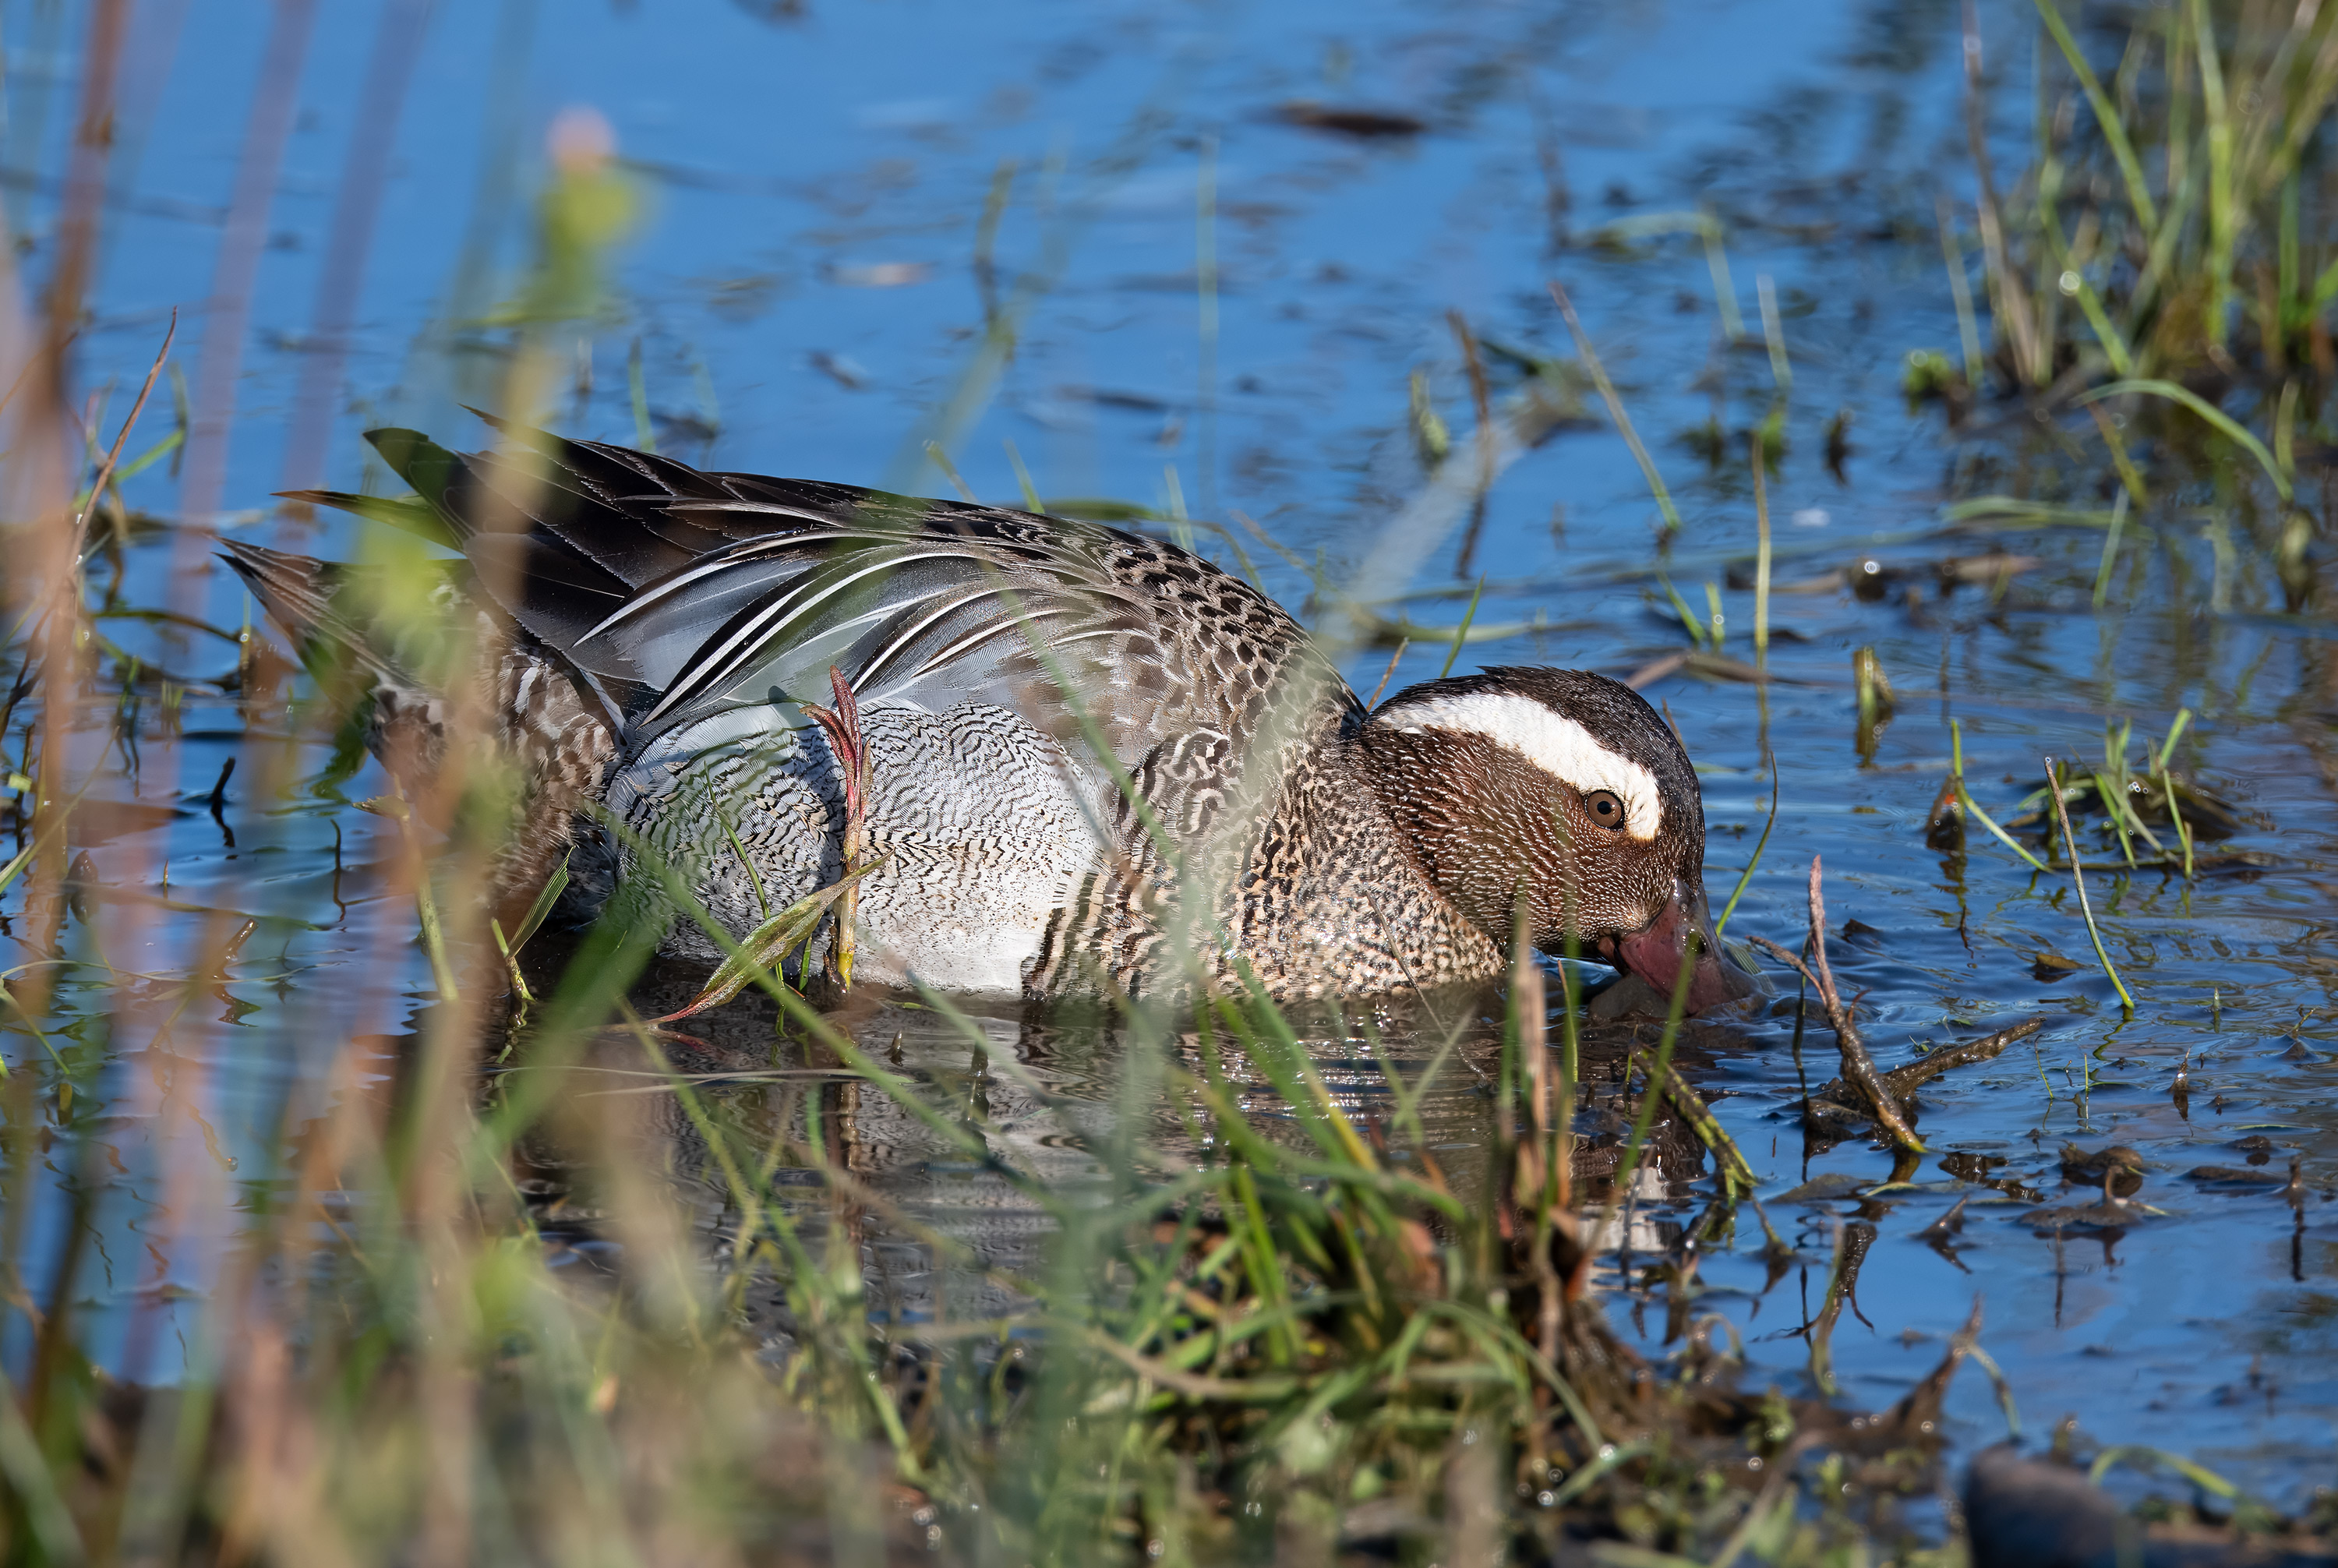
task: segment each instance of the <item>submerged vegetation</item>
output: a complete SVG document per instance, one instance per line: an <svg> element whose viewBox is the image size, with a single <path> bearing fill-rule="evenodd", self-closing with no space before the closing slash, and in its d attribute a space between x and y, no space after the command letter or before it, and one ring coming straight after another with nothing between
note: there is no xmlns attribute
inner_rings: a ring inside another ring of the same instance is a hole
<svg viewBox="0 0 2338 1568"><path fill-rule="evenodd" d="M2332 524L2298 488L2320 452L2338 442L2330 422L2338 371L2327 316L2338 297L2338 207L2333 206L2326 144L2338 81L2338 22L2312 1L2213 6L2201 0L2152 5L2097 26L2052 0L2035 0L2041 30L2028 163L2009 181L1997 168L1989 120L2009 83L1989 75L1971 8L1965 16L1966 109L1977 195L1966 232L1944 197L1939 215L1963 343L1960 360L1930 348L1911 351L1906 385L1912 397L1941 398L1958 421L2007 398L2066 427L2069 467L2113 500L2094 602L2113 586L2123 527L2174 521L2191 499L2165 493L2196 464L2225 475L2217 487L2215 608L2230 607L2226 531L2236 527L2274 567L2289 611L2304 609L2316 588L2311 556ZM2137 433L2181 467L2158 473L2158 497L2129 449ZM1967 280L1977 255L1981 288ZM1987 343L1975 318L1987 307Z"/></svg>
<svg viewBox="0 0 2338 1568"><path fill-rule="evenodd" d="M566 873L492 897L525 784L488 748L472 678L476 649L443 615L445 569L403 497L380 497L361 539L391 640L449 695L447 761L431 787L346 801L380 820L363 906L341 905L341 818L332 818L336 927L253 872L365 769L367 713L349 671L295 671L264 633L141 602L123 564L160 523L124 498L209 413L154 436L180 382L170 338L133 397L89 396L70 354L102 213L102 181L68 192L41 316L10 322L7 740L14 856L0 866L18 956L5 976L5 1169L0 1169L0 1555L29 1563L1480 1563L1587 1559L1639 1565L1986 1561L1985 1530L2019 1532L2074 1504L2067 1467L1976 1470L1960 1511L1946 1400L1970 1360L2021 1434L2020 1395L1960 1294L1904 1394L1861 1409L1835 1360L1889 1205L1944 1171L1957 1202L1918 1238L1956 1263L1969 1203L2062 1238L2112 1237L2162 1212L2140 1155L2069 1145L2058 1164L2078 1199L2048 1209L2011 1157L1928 1138L1919 1091L2037 1050L2051 1112L2041 1024L1990 1027L1960 1002L1954 1037L1887 1071L1911 1039L1828 956L1876 935L1826 913L1820 867L1785 872L1794 917L1755 940L1803 985L1777 997L1801 1090L1781 1109L1807 1148L1872 1150L1873 1180L1835 1172L1763 1193L1749 1153L1714 1109L1722 1027L1683 1018L1683 995L1585 1006L1576 965L1522 956L1500 994L1285 1014L1252 994L1061 1025L969 1014L942 995L873 996L850 971L800 989L780 960L852 894L843 883L771 921L711 980L655 960L656 931L633 905L580 930L552 917ZM2334 523L2307 477L2338 445L2338 202L2326 144L2338 72L2338 10L2300 1L2148 5L2107 21L2037 0L2041 50L2030 156L2017 171L1991 127L2008 89L1967 23L1970 167L1961 215L1942 201L1960 354L1920 348L1907 387L1942 406L1976 493L1950 499L1950 530L2087 530L2073 603L2102 612L2142 593L2155 560L2213 614L2259 607L2268 571L2291 618L2317 613L2319 551ZM1676 229L1707 263L1732 342L1759 329L1772 378L1763 418L1725 439L1718 417L1679 444L1750 473L1753 551L1695 538L1630 402L1563 288L1550 291L1574 358L1507 347L1457 315L1432 325L1460 358L1475 418L1449 428L1425 374L1391 386L1395 440L1443 508L1467 518L1449 624L1415 623L1370 557L1351 578L1254 521L1188 515L1171 468L1166 503L1070 504L1223 549L1246 573L1280 561L1341 648L1412 648L1449 669L1485 641L1542 638L1548 620L1478 619L1485 565L1469 555L1503 469L1537 444L1606 413L1661 520L1639 580L1685 648L1645 662L1636 686L1687 674L1768 704L1817 683L1773 630L1774 593L1890 600L1920 612L1927 588L1999 603L2043 555L1960 552L1931 574L1862 557L1803 578L1781 568L1765 487L1789 457L1784 309L1765 273L1751 323L1729 283L1725 224L1626 222L1558 264ZM2109 925L2146 877L2190 890L2264 858L2219 847L2255 816L2209 779L2189 708L2105 730L2100 760L2052 757L2007 789L1968 773L1963 729L1942 725L1946 781L1921 833L1950 869L2009 857L2057 898L2065 883L2122 1007L2166 1006ZM501 365L500 408L554 416L622 309L609 278L646 210L605 126L589 116L556 123L534 233L511 302L460 322ZM319 1045L266 1098L260 1151L216 1158L211 1062L174 1043L267 986ZM2189 1501L2154 1501L2157 1534L2318 1549L2328 1519L2252 1503L2212 1467L2063 1427L2054 1459L2176 1476ZM172 1233L101 1338L92 1309L115 1125L133 1114L162 1128ZM298 936L341 928L378 975L422 972L411 1032L392 1043L356 1033L294 955ZM1816 1283L1792 1390L1760 1363L1723 1307L1711 1259ZM140 813L205 815L250 859L198 893L167 864L91 848L133 830ZM1004 1200L1025 1218L1003 1242L903 1200L871 1152L909 1147L969 1207ZM1011 169L975 230L990 318L938 429L949 436L1013 351L990 257ZM1859 764L1918 704L1862 642L1851 660ZM192 692L237 726L236 760L198 779L182 768ZM1291 126L1378 141L1423 134L1429 122L1309 104ZM1733 938L1777 823L1779 774L1724 916ZM116 639L124 624L170 624L189 662L161 667ZM1458 1142L1425 1118L1432 1095L1467 1096L1485 1132ZM1404 512L1380 544L1416 565L1442 534ZM1067 1091L1063 1057L1110 1048L1100 1093ZM160 549L191 564L208 543L205 517L178 518ZM655 436L638 338L624 400L636 429ZM2057 985L2080 967L2032 941L2019 968ZM1856 1201L1814 1231L1771 1212ZM189 1235L213 1248L200 1280L172 1269ZM2071 1096L2091 1106L2102 1051L2081 1055ZM93 30L89 93L104 107L105 38ZM1722 585L1754 595L1749 628L1732 629ZM2285 1179L2302 1257L2310 1182ZM1825 426L1825 464L1839 477L1849 421ZM2040 427L2055 464L2005 456ZM2215 577L2204 594L2185 574L2205 539ZM100 113L75 156L101 160Z"/></svg>

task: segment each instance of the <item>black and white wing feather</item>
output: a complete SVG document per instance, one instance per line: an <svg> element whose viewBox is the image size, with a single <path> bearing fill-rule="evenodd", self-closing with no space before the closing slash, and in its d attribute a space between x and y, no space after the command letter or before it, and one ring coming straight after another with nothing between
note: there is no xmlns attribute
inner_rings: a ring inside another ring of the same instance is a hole
<svg viewBox="0 0 2338 1568"><path fill-rule="evenodd" d="M1076 750L1100 750L1129 766L1165 736L1210 730L1244 745L1272 696L1303 673L1307 705L1354 703L1285 612L1247 585L1173 545L1102 525L954 502L915 500L845 485L696 470L656 456L502 426L514 444L500 452L457 456L409 431L378 431L370 438L437 513L487 594L527 631L622 703L629 744L731 708L826 699L831 665L844 672L864 706L903 705L936 711L983 702L1007 707Z"/></svg>

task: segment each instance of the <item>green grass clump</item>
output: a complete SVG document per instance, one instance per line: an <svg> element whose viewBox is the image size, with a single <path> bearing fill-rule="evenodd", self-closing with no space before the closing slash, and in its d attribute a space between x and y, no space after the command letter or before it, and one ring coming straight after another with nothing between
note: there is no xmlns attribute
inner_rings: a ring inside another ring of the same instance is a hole
<svg viewBox="0 0 2338 1568"><path fill-rule="evenodd" d="M643 1024L620 997L643 935L610 923L586 936L505 1071L484 1076L426 1056L383 1096L349 1095L309 1124L301 1158L265 1180L174 1387L115 1385L88 1361L73 1328L74 1261L35 1313L27 1378L6 1392L5 1530L15 1562L860 1561L1269 1563L1362 1545L1429 1560L1466 1546L1533 1561L1588 1533L1703 1559L1728 1548L1806 1563L1891 1520L1891 1499L1930 1485L1942 1377L1879 1420L1852 1426L1823 1405L1735 1390L1739 1355L1675 1271L1668 1285L1680 1354L1651 1366L1609 1332L1592 1280L1566 1080L1541 1039L1538 985L1505 1035L1452 1042L1416 1083L1390 1067L1397 1124L1362 1122L1327 1086L1294 1024L1257 997L1223 997L1179 1031L1141 1015L1125 1020L1125 1113L1081 1183L1050 1183L1007 1152L978 1089L865 1054L766 966L756 976L786 1021L778 1069L752 1093L715 1093L674 1063L696 1043ZM859 1126L907 1118L1027 1203L1050 1234L1021 1274L932 1227L852 1169ZM1475 1050L1497 1083L1496 1143L1471 1170L1449 1171L1404 1127L1432 1077ZM870 1247L910 1242L979 1298L908 1321L888 1307ZM1734 1211L1717 1200L1695 1229L1724 1242ZM979 1051L986 1036L939 996L926 997ZM1623 1169L1637 1164L1657 1094L1649 1091Z"/></svg>
<svg viewBox="0 0 2338 1568"><path fill-rule="evenodd" d="M2309 166L2338 88L2338 19L2309 3L2235 5L2178 0L2135 12L2122 36L2080 36L2057 0L2037 0L2038 15L2058 66L2042 88L2029 167L2002 193L1989 171L1979 78L1973 83L1974 152L1981 176L1979 222L1999 370L2012 383L2043 387L2078 365L2123 378L2183 380L2205 370L2274 386L2302 371L2325 386L2334 369L2323 311L2338 296L2338 219Z"/></svg>

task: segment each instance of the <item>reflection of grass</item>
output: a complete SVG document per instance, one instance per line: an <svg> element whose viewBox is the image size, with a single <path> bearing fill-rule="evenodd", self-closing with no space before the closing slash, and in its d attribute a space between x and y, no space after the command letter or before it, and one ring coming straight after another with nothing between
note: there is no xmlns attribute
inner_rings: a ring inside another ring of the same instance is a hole
<svg viewBox="0 0 2338 1568"><path fill-rule="evenodd" d="M973 1057L962 1078L890 1061L772 973L820 907L780 911L715 976L722 999L753 986L782 1012L781 1068L730 1094L682 1070L693 1042L641 1021L624 995L654 934L616 911L553 975L523 971L550 897L501 911L486 897L520 786L470 736L487 728L471 687L482 649L442 612L442 566L397 536L376 534L371 613L454 699L450 766L415 798L373 801L402 825L381 885L421 925L439 997L390 1085L324 997L293 997L336 1050L282 1108L286 1165L235 1176L196 1161L168 1215L236 1216L233 1254L188 1330L189 1373L175 1387L117 1387L95 1368L78 1320L103 1189L97 1033L27 987L0 995L52 1058L7 1079L0 1342L13 1382L0 1390L0 1534L24 1561L860 1560L1218 1562L1328 1556L1343 1546L1415 1561L1548 1557L1572 1531L1620 1537L1619 1560L1814 1562L1849 1553L1927 1473L1938 1387L1854 1430L1822 1404L1735 1391L1741 1357L1696 1310L1695 1249L1731 1237L1752 1173L1674 1064L1681 1003L1615 1098L1629 1132L1604 1191L1578 1140L1574 970L1564 969L1565 1050L1546 1051L1540 972L1519 966L1502 1032L1456 1026L1410 1082L1362 1019L1397 1111L1385 1127L1324 1081L1312 1028L1248 994L1219 997L1191 1020L1132 1009L1117 1019L1125 1080L1084 1185L1051 1187L988 1108L1003 1083L1046 1105L1047 1088L939 995L924 999ZM1588 1286L1598 1259L1646 1222L1634 1181L1666 1155L1659 1112L1708 1142L1727 1174L1689 1240L1647 1264L1677 1357L1651 1367L1616 1339ZM632 212L616 176L587 157L546 195L539 269L502 318L522 337L508 407L529 407L550 373L531 336L598 310L602 257ZM865 1174L869 1142L905 1117L943 1156L1003 1187L1051 1229L1036 1264L1018 1274L903 1209ZM1526 370L1530 392L1498 428L1477 366L1478 456L1455 488L1482 494L1497 458L1567 414L1588 375L1641 465L1672 533L1681 517L1584 335L1579 372L1466 334L1465 348ZM108 968L95 945L58 962L116 984L120 1039L157 1042L158 1072L194 1073L168 1049L169 1025L227 991L250 924L239 912L200 910L213 925L188 975L152 978ZM2210 804L2168 770L2174 737L2139 769L2109 755L2093 782L2118 840L2190 858L2188 825ZM66 950L64 776L46 742L23 762L43 819L0 880L30 873L39 939ZM1367 642L1462 647L1540 624L1478 622L1481 576L1454 626L1386 618L1245 521ZM1474 1063L1485 1071L1490 1146L1449 1171L1423 1129L1422 1099ZM2135 299L2106 286L2089 311L2110 373L2185 389L2168 338L2120 325ZM931 1318L905 1322L874 1284L870 1257L906 1242L937 1280ZM977 240L991 354L1011 346L1028 286L1002 305L987 260L1010 183L1002 168ZM1810 1338L1814 1380L1832 1388L1828 1339L1859 1266L1846 1230ZM1767 430L1754 436L1761 527L1753 638L1767 664ZM322 670L312 714L346 737L361 730L348 671ZM202 1143L201 1095L174 1079L160 1140ZM1698 217L1727 336L1742 336L1717 219ZM1456 444L1417 379L1410 427L1431 467ZM1704 583L1704 614L1665 587L1693 643L1722 649L1718 588ZM645 1093L563 1093L614 1054ZM2038 231L2016 224L1996 297L2018 297ZM1790 378L1773 289L1756 291L1780 392ZM25 1214L64 1212L62 1252L35 1258ZM652 429L637 338L625 387L641 446ZM1056 500L1056 512L1169 522L1154 507ZM711 1238L670 1164L719 1194ZM2261 451L2275 479L2293 468L2291 418ZM132 1310L133 1336L165 1333L162 1292ZM245 770L257 799L289 781L278 766ZM1871 730L1885 690L1870 658L1862 688ZM103 476L92 489L119 532L130 524ZM173 434L121 468L123 477L177 449ZM515 1019L486 1003L506 984L528 1008ZM2106 222L2065 243L2107 255ZM401 975L402 930L374 958Z"/></svg>

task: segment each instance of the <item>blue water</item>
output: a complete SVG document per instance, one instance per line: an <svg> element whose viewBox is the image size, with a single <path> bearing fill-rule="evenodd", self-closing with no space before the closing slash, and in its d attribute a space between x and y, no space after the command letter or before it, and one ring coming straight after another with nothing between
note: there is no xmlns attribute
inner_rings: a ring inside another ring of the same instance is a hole
<svg viewBox="0 0 2338 1568"><path fill-rule="evenodd" d="M1833 1348L1847 1402L1883 1405L1929 1368L1978 1293L2032 1436L2068 1411L2095 1436L2180 1448L2284 1500L2329 1482L2338 1261L2323 1186L2338 1176L2330 1079L2333 642L2287 618L2258 552L2219 577L2212 526L2270 527L2228 481L2174 476L2091 610L2099 528L2006 530L2005 547L2043 558L2005 593L1938 587L1930 564L1989 548L1986 533L1940 534L1944 504L1999 489L2099 509L2099 443L2081 419L2065 446L1991 410L1960 440L1899 396L1901 356L1958 343L1932 203L1970 201L1954 7L1942 5L1217 5L591 4L499 3L388 8L427 28L393 127L358 121L384 5L320 7L267 213L217 494L187 495L165 461L129 483L133 506L333 554L352 525L290 524L276 511L328 249L354 138L395 136L319 477L378 486L358 432L383 421L485 444L459 403L502 407L507 332L486 322L518 293L556 114L600 114L643 201L597 319L557 337L565 368L544 414L567 434L633 441L632 355L660 449L695 463L948 493L921 443L938 438L977 495L1016 502L1015 449L1040 494L1251 520L1341 583L1428 480L1407 416L1416 370L1469 461L1472 391L1449 310L1489 343L1574 358L1545 280L1562 279L1677 499L1685 527L1660 558L1657 507L1597 401L1500 476L1464 566L1466 520L1419 539L1400 613L1450 628L1482 573L1478 623L1546 628L1467 647L1459 664L1550 661L1626 673L1685 645L1653 564L1702 617L1714 583L1733 656L1750 657L1751 598L1726 573L1753 541L1745 436L1783 397L1786 452L1770 489L1784 585L1872 559L1913 570L1923 598L1781 593L1766 720L1748 686L1675 676L1653 685L1705 768L1713 885L1724 896L1770 808L1764 736L1782 769L1778 828L1734 926L1793 941L1810 856L1828 858L1830 911L1880 933L1835 952L1882 1060L2045 1011L2043 1034L1934 1089L1923 1129L1936 1149L1996 1152L2054 1197L2058 1142L2133 1143L2152 1165L2143 1198L2167 1211L2115 1241L2039 1238L1976 1196L1953 1263L1913 1240L1955 1197L1934 1190L1873 1200L1880 1233ZM105 1029L106 988L65 983L84 1089L72 1117L105 1132L91 1321L99 1356L148 1377L174 1377L249 1180L335 1100L381 1081L429 992L405 906L378 899L380 819L312 796L279 811L231 787L224 836L201 800L270 713L196 690L178 751L152 743L141 798L181 803L175 821L90 847L101 877L168 867L176 899L276 916L165 1040ZM114 384L109 431L177 306L186 373L221 353L213 279L273 5L151 0L138 8L102 276L76 351L84 387ZM2036 950L2091 956L2068 891L1978 841L1961 872L1921 843L1957 716L1976 792L1995 809L2038 777L2040 752L2097 758L2106 717L2161 735L2179 705L2197 715L2181 759L2256 815L2235 845L2265 858L2245 876L2097 877L2093 891L2138 1011L2127 1023L2098 972L2031 980ZM1696 1073L1774 1195L1828 1170L1881 1180L1889 1161L1856 1143L1803 1161L1783 1021L1701 1044ZM54 177L70 120L82 13L42 53L44 5L7 5L8 166ZM1751 1251L1706 1259L1704 1303L1745 1328L1759 1379L1805 1387L1797 1275L1768 1293ZM2252 1130L2303 1152L2312 1200L2197 1191L2179 1177ZM2029 10L1983 7L2004 166L2019 167L2034 63ZM128 597L241 625L242 594L223 571L182 579L162 538L129 552ZM1706 251L1680 230L1597 244L1614 225L1703 211L1719 220L1743 343L1728 347ZM1849 652L1874 646L1901 700L1869 765L1856 749ZM1277 106L1305 100L1417 116L1420 133L1360 139L1290 124ZM125 643L175 671L224 674L233 648L115 622ZM53 257L54 186L33 183L7 203L30 285ZM1821 1290L1842 1203L1774 1211ZM999 188L991 298L1014 341L991 377L977 234ZM1991 1441L2005 1426L1984 1380L1968 1372L1950 1404L1960 1440ZM60 1142L25 1255L54 1256L69 1173ZM1236 526L1268 587L1298 608L1311 579ZM151 926L151 971L185 964L201 925L194 916ZM350 1035L378 1036L378 1073L319 1080ZM1763 347L1763 290L1775 300L1791 387ZM1410 650L1393 685L1435 674L1442 643ZM1822 462L1829 421L1850 415L1843 476ZM1712 419L1726 438L1713 466L1685 438ZM146 414L133 453L172 427L167 395ZM1347 658L1367 691L1389 658L1381 646ZM36 1044L8 1032L9 1063L46 1072ZM2167 1090L2189 1054L2189 1121ZM1519 373L1487 350L1498 401Z"/></svg>

